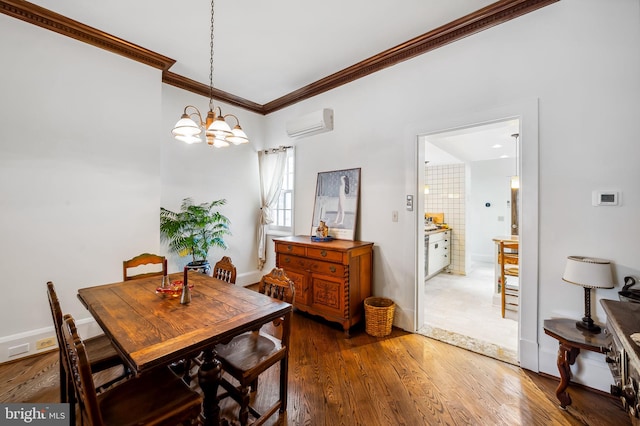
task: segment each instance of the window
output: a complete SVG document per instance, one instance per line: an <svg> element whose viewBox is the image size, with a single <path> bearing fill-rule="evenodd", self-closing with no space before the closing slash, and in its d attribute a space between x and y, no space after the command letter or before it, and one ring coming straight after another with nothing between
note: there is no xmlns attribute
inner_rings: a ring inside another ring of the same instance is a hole
<svg viewBox="0 0 640 426"><path fill-rule="evenodd" d="M272 212L273 223L269 227L270 230L278 231L291 232L293 231L293 200L294 178L294 150L291 148L287 150L286 164L284 172L282 186L277 204L275 208Z"/></svg>

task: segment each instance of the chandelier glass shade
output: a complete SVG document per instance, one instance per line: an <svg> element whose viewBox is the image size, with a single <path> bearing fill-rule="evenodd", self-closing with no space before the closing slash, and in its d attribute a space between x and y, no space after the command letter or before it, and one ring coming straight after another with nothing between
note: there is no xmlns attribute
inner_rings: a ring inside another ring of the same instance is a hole
<svg viewBox="0 0 640 426"><path fill-rule="evenodd" d="M172 133L177 140L190 144L199 143L206 141L208 145L219 148L229 146L230 144L237 145L249 142L248 137L241 127L238 118L232 114L223 115L220 107L213 107L213 56L214 24L214 1L211 0L210 52L209 97L209 110L204 121L200 111L194 105L187 105L181 117L173 128ZM226 122L227 118L234 118L236 123L233 128Z"/></svg>

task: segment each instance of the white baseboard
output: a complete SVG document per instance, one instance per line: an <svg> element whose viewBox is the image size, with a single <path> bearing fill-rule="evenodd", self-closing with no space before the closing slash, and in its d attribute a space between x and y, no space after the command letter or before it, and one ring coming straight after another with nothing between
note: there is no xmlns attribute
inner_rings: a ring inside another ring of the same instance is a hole
<svg viewBox="0 0 640 426"><path fill-rule="evenodd" d="M0 364L33 355L57 349L57 339L54 327L50 326L25 332L7 336L0 338ZM90 338L103 332L93 318L86 318L77 321L78 332L82 338ZM38 350L36 347L37 342L42 339L48 339L51 338L55 341L55 345Z"/></svg>

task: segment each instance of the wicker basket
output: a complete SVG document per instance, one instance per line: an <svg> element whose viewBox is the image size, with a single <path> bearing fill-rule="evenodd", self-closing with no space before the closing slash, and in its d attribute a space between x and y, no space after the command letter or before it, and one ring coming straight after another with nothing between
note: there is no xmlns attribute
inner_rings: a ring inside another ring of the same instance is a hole
<svg viewBox="0 0 640 426"><path fill-rule="evenodd" d="M365 313L366 333L375 337L383 337L389 335L391 332L393 322L395 307L395 303L390 299L378 297L369 297L364 300Z"/></svg>

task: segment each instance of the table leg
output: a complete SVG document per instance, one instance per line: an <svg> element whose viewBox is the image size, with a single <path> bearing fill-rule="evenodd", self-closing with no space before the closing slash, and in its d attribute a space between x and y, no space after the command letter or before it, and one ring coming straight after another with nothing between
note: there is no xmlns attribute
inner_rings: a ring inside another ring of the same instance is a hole
<svg viewBox="0 0 640 426"><path fill-rule="evenodd" d="M221 366L220 361L216 358L215 349L207 349L203 351L203 359L202 364L199 369L198 376L199 385L203 392L204 398L203 406L204 424L207 426L217 426L220 422L220 413L219 400L217 396L218 387L220 383L221 375Z"/></svg>
<svg viewBox="0 0 640 426"><path fill-rule="evenodd" d="M570 366L574 364L577 357L580 351L580 349L565 343L560 342L558 351L557 364L561 379L560 383L556 391L556 395L560 403L560 408L564 409L572 403L569 393L566 390L569 384L571 375Z"/></svg>

